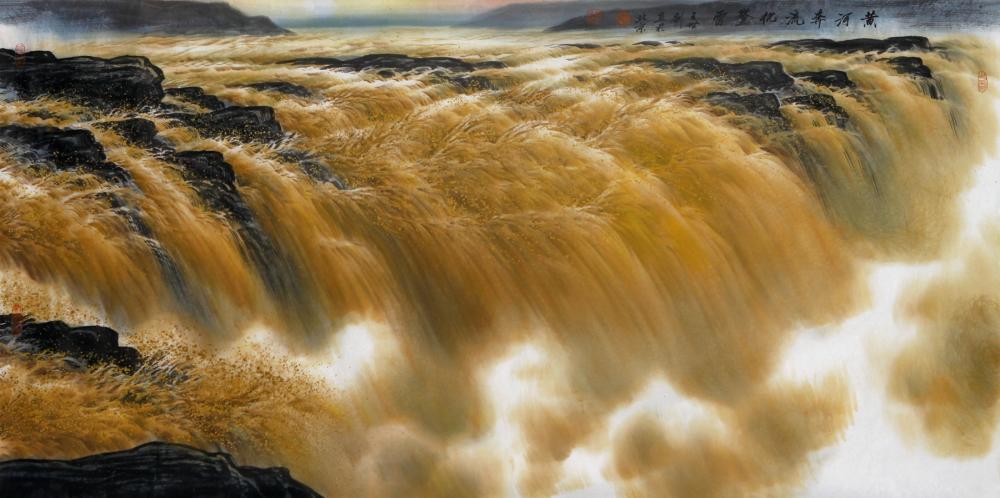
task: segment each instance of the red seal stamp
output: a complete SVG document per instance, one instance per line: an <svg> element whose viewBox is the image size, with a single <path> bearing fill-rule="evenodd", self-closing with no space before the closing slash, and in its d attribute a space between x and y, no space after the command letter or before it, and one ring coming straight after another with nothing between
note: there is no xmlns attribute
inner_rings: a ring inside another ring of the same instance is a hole
<svg viewBox="0 0 1000 498"><path fill-rule="evenodd" d="M600 24L603 18L603 11L599 9L589 9L585 18L587 26L596 26Z"/></svg>
<svg viewBox="0 0 1000 498"><path fill-rule="evenodd" d="M17 43L14 48L15 56L15 67L22 67L25 62L25 58L24 54L28 51L24 43Z"/></svg>
<svg viewBox="0 0 1000 498"><path fill-rule="evenodd" d="M986 71L979 71L977 87L979 92L983 93L988 90L988 79Z"/></svg>
<svg viewBox="0 0 1000 498"><path fill-rule="evenodd" d="M632 15L627 11L622 10L617 14L616 18L616 22L619 27L629 27L632 21Z"/></svg>

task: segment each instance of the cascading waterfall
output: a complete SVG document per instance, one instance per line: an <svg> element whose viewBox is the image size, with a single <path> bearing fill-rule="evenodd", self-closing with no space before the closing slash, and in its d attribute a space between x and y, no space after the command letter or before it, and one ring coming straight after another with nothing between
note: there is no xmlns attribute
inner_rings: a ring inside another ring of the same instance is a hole
<svg viewBox="0 0 1000 498"><path fill-rule="evenodd" d="M306 35L265 38L127 39L48 47L60 57L143 55L165 72L165 87L196 86L232 105L272 107L287 136L275 144L217 138L179 123L166 109L139 112L177 152L216 151L233 170L236 189L213 201L220 183L198 183L161 152L131 143L99 122L126 116L54 99L9 102L0 111L0 124L88 129L133 182L119 185L79 171L47 171L9 152L0 157L0 310L18 307L37 318L108 324L151 360L134 376L106 369L66 373L50 361L0 354L0 457L77 457L161 439L232 451L246 461L283 466L327 496L508 496L511 481L521 496L549 496L562 490L562 462L581 448L611 448L611 480L637 496L735 496L744 489L777 496L798 488L810 471L809 454L834 443L851 423L853 395L839 377L773 382L773 372L798 328L837 322L866 306L865 261L924 261L939 254L960 229L957 199L997 134L991 96L975 89L979 70L996 74L994 49L972 38L932 40L935 50L911 52L934 72L931 80L902 73L887 60L897 53L821 53L766 46L768 40L721 40L659 46L566 47L543 35L503 35L455 45L405 30L399 37ZM788 73L843 70L852 86L835 89L800 78L782 92L830 95L832 108L783 102L776 115L742 109L716 92L766 93L724 75L668 66L674 61L706 57L733 63L774 60ZM531 372L548 395L509 414L518 427L528 470L510 471L494 444L499 416L484 386L483 373L525 344L547 352L553 372ZM609 441L609 417L655 379L665 379L682 395L713 408L721 425L698 427L682 438L643 418ZM505 63L475 70L475 86L438 71L384 73L283 63L292 58L385 53ZM321 375L347 332L360 325L375 352L349 383ZM276 81L293 83L305 91L293 96L246 85Z"/></svg>

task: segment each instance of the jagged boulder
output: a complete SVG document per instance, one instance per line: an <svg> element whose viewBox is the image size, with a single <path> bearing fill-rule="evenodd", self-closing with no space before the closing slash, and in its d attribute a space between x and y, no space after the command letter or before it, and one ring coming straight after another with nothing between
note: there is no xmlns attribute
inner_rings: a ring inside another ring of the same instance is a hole
<svg viewBox="0 0 1000 498"><path fill-rule="evenodd" d="M221 153L213 151L186 151L173 154L171 158L173 162L181 167L181 172L186 181L193 186L203 200L211 209L226 214L229 218L241 223L252 223L254 219L252 212L241 197L236 186L236 176L232 166L227 163Z"/></svg>
<svg viewBox="0 0 1000 498"><path fill-rule="evenodd" d="M13 351L28 354L48 354L65 355L68 361L80 367L85 367L102 364L114 365L129 373L135 372L142 364L142 359L138 351L134 348L118 346L118 332L106 327L96 326L72 327L61 321L35 322L29 316L13 315L0 315L0 342ZM7 489L0 485L0 490Z"/></svg>
<svg viewBox="0 0 1000 498"><path fill-rule="evenodd" d="M759 93L744 95L727 92L713 92L706 95L706 101L712 104L720 106L741 114L751 114L770 119L782 121L785 119L780 111L780 102L777 96L772 93Z"/></svg>
<svg viewBox="0 0 1000 498"><path fill-rule="evenodd" d="M925 65L920 57L894 57L884 60L897 72L901 74L926 78L933 78L933 74L929 67Z"/></svg>
<svg viewBox="0 0 1000 498"><path fill-rule="evenodd" d="M848 76L846 72L837 70L820 70L822 71L803 72L793 73L792 76L808 81L814 84L837 89L854 88L855 84Z"/></svg>
<svg viewBox="0 0 1000 498"><path fill-rule="evenodd" d="M280 93L305 98L312 96L312 91L306 87L288 82L280 81L267 81L245 85L248 87L259 91Z"/></svg>
<svg viewBox="0 0 1000 498"><path fill-rule="evenodd" d="M769 47L788 47L798 51L846 53L857 52L875 52L922 51L931 50L932 46L926 37L918 36L903 36L901 37L891 37L884 39L876 39L864 38L843 40L821 39L803 39L778 41L767 46Z"/></svg>
<svg viewBox="0 0 1000 498"><path fill-rule="evenodd" d="M828 123L833 124L841 128L845 127L849 119L849 115L845 109L837 104L833 96L825 94L811 94L807 95L788 97L783 100L784 104L796 105L807 108L817 110L824 114Z"/></svg>
<svg viewBox="0 0 1000 498"><path fill-rule="evenodd" d="M233 136L243 141L272 141L281 139L284 135L281 125L277 120L273 108L264 106L239 107L235 106L213 112L199 118L199 128L216 135L227 136Z"/></svg>
<svg viewBox="0 0 1000 498"><path fill-rule="evenodd" d="M271 107L263 106L232 106L205 114L181 113L172 113L164 116L190 126L207 135L222 138L234 138L243 142L270 142L278 140L284 137L284 132Z"/></svg>
<svg viewBox="0 0 1000 498"><path fill-rule="evenodd" d="M131 182L131 175L123 168L107 160L103 147L89 130L77 129L63 129L45 126L37 127L28 127L16 125L0 126L0 143L4 143L14 151L16 155L33 164L43 163L59 170L72 170L77 169L94 174L114 183L123 184Z"/></svg>
<svg viewBox="0 0 1000 498"><path fill-rule="evenodd" d="M943 93L933 75L931 69L925 65L922 59L918 57L892 57L894 58L882 59L890 65L897 73L915 78L922 91L928 96L934 99L943 99Z"/></svg>
<svg viewBox="0 0 1000 498"><path fill-rule="evenodd" d="M158 136L158 131L155 124L151 121L146 119L133 117L119 120L97 123L96 126L101 128L110 130L118 134L127 142L133 145L156 151L167 151L171 149L170 145Z"/></svg>
<svg viewBox="0 0 1000 498"><path fill-rule="evenodd" d="M213 151L186 151L173 154L174 161L184 167L183 171L186 178L192 181L203 181L225 186L235 185L236 178L234 170L224 159L221 153Z"/></svg>
<svg viewBox="0 0 1000 498"><path fill-rule="evenodd" d="M672 61L646 60L639 60L638 63L651 63L662 68L693 71L708 76L720 77L731 81L736 84L743 85L766 91L786 89L794 85L794 80L785 72L781 63L770 61L753 61L742 63L724 63L712 58L685 58Z"/></svg>
<svg viewBox="0 0 1000 498"><path fill-rule="evenodd" d="M174 88L169 88L164 91L166 95L176 98L185 102L191 103L210 111L220 110L225 108L226 104L216 96L207 93L200 87L178 87Z"/></svg>
<svg viewBox="0 0 1000 498"><path fill-rule="evenodd" d="M21 55L7 49L0 49L0 87L6 87L23 99L32 99L45 96L64 98L83 104L104 108L139 108L157 105L164 96L161 84L164 78L163 72L144 57L125 56L108 59L93 57L77 57L58 59L50 52L31 52Z"/></svg>
<svg viewBox="0 0 1000 498"><path fill-rule="evenodd" d="M24 498L172 498L181 497L216 498L322 498L319 494L291 477L290 472L284 468L261 468L238 465L230 455L223 453L210 453L186 446L155 441L126 451L99 454L74 460L14 460L0 463L0 488L5 496Z"/></svg>

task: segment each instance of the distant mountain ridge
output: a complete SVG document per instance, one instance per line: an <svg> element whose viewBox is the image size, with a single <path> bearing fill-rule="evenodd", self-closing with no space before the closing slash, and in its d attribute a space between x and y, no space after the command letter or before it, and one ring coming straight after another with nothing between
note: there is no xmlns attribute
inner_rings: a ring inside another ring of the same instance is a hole
<svg viewBox="0 0 1000 498"><path fill-rule="evenodd" d="M508 29L547 28L552 31L608 29L633 29L639 16L646 15L647 30L656 30L661 12L665 15L664 30L682 30L686 33L696 34L705 32L719 34L755 31L817 31L817 26L811 23L811 15L825 8L825 22L821 26L829 31L839 12L853 12L852 24L857 27L862 15L869 10L877 11L883 24L905 29L956 29L1000 25L1000 2L996 0L890 0L879 2L860 0L714 0L700 2L696 0L637 0L633 1L575 0L512 4L480 14L461 26ZM748 9L753 16L735 30L736 17L742 9ZM773 11L777 17L771 23L761 23L760 14ZM697 30L686 29L693 12L697 20ZM801 20L791 23L785 17L797 11ZM716 14L724 11L725 19L716 25ZM682 14L679 24L672 19L675 14Z"/></svg>
<svg viewBox="0 0 1000 498"><path fill-rule="evenodd" d="M39 26L49 25L74 31L95 31L100 30L178 35L273 35L291 33L265 16L248 16L224 2L201 2L186 0L0 0L0 23Z"/></svg>
<svg viewBox="0 0 1000 498"><path fill-rule="evenodd" d="M488 11L473 18L460 25L466 27L503 28L509 29L547 27L553 26L574 17L582 16L592 9L603 10L645 8L663 4L663 1L649 0L617 1L595 0L576 0L578 1L556 2L521 3L511 4Z"/></svg>
<svg viewBox="0 0 1000 498"><path fill-rule="evenodd" d="M645 31L655 31L660 23L666 31L677 30L694 34L708 33L724 34L782 30L809 33L836 33L837 12L852 12L853 16L846 25L861 26L863 14L869 11L877 15L870 29L874 35L880 22L895 29L930 29L959 30L969 28L997 26L1000 22L1000 3L996 0L894 0L875 4L866 0L763 0L751 1L721 0L698 3L661 1L638 8L617 7L598 16L579 14L547 29L553 31L609 29L634 29L640 24L645 24ZM771 22L763 23L760 16L768 12L775 14ZM822 22L817 23L813 15L825 12ZM691 20L697 20L696 28L690 29ZM745 10L746 16L741 19L738 15ZM798 16L797 21L790 18L793 13ZM672 18L676 14L680 15L677 22Z"/></svg>

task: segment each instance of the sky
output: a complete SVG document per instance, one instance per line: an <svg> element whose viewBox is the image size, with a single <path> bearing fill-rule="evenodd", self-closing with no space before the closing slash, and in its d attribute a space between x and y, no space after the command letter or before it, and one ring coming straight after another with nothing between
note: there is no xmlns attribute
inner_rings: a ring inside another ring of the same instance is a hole
<svg viewBox="0 0 1000 498"><path fill-rule="evenodd" d="M467 12L471 13L489 10L506 4L531 2L540 0L229 0L230 4L249 14L259 14L282 18L306 17L361 14L381 12L402 13L419 13L434 10L449 12Z"/></svg>

